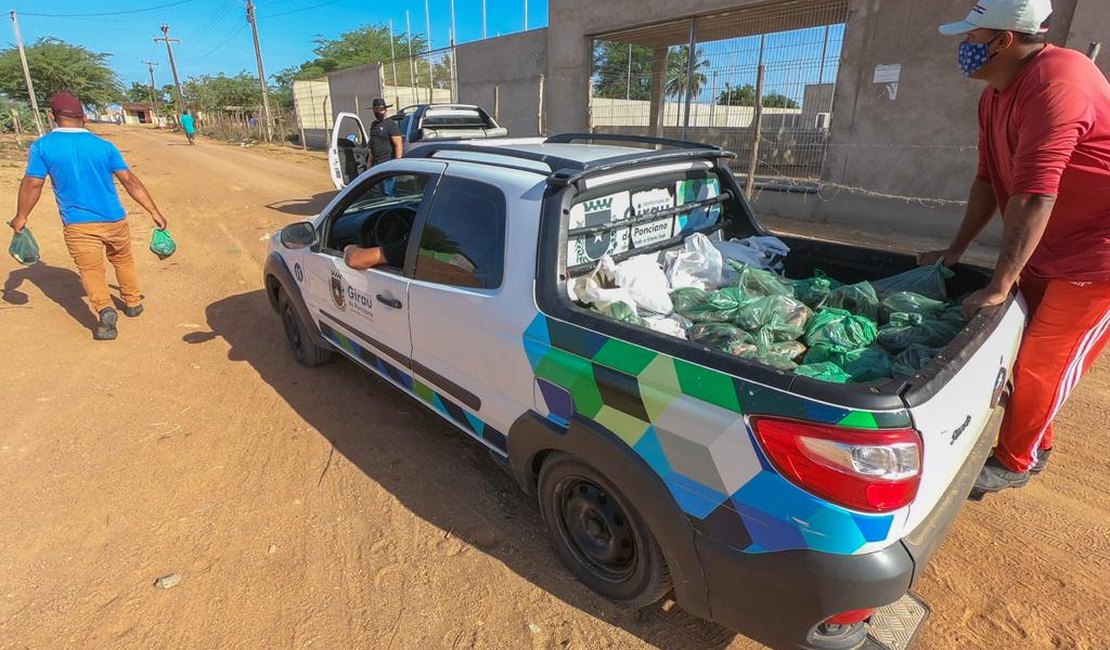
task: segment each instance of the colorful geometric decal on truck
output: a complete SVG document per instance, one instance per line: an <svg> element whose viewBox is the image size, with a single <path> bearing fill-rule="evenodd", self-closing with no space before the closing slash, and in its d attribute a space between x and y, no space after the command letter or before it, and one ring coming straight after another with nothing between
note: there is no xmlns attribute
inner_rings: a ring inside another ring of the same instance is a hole
<svg viewBox="0 0 1110 650"><path fill-rule="evenodd" d="M894 522L905 520L905 511L880 515L854 513L813 496L781 477L765 458L743 417L747 412L860 428L896 428L910 426L909 413L852 411L807 400L796 395L759 385L539 314L526 331L523 342L550 420L566 428L574 414L603 425L635 451L664 480L675 500L700 531L749 554L803 548L838 554L860 554L887 547L897 531Z"/></svg>

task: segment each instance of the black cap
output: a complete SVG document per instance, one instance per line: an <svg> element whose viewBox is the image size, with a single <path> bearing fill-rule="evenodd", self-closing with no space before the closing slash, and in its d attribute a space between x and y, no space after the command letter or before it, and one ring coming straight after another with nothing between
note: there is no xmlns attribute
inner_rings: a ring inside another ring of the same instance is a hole
<svg viewBox="0 0 1110 650"><path fill-rule="evenodd" d="M391 104L387 104L384 99L379 98L375 98L372 102L371 110L379 107L384 108L388 108L392 106Z"/></svg>

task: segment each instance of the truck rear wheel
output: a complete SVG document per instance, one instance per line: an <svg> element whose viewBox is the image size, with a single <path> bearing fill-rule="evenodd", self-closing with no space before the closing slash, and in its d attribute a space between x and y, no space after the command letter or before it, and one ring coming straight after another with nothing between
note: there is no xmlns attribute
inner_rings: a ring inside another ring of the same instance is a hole
<svg viewBox="0 0 1110 650"><path fill-rule="evenodd" d="M538 490L541 513L556 553L565 566L582 582L605 598L630 607L641 608L657 602L671 590L671 577L660 547L635 508L619 489L593 468L574 457L557 453L546 460L540 472Z"/></svg>
<svg viewBox="0 0 1110 650"><path fill-rule="evenodd" d="M307 325L302 322L288 295L284 289L278 289L278 309L286 339L296 361L301 364L310 367L320 365L330 360L332 354L330 350L317 346L308 334Z"/></svg>

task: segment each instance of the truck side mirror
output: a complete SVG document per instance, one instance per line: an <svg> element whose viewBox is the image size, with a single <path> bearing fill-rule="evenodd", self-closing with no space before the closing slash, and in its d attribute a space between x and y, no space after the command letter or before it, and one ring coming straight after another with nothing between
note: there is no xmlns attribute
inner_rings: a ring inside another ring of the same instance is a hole
<svg viewBox="0 0 1110 650"><path fill-rule="evenodd" d="M280 242L286 249L295 250L311 247L317 242L317 233L312 223L308 222L298 222L285 226L280 232Z"/></svg>

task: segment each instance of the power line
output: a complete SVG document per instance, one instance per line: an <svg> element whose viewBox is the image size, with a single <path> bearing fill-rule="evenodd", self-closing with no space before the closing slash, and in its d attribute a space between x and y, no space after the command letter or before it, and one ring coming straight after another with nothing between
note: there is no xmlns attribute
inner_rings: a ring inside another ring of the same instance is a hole
<svg viewBox="0 0 1110 650"><path fill-rule="evenodd" d="M269 14L261 15L256 16L259 18L271 18L293 14L311 10L334 4L341 0L328 0L328 1L305 7L297 9Z"/></svg>
<svg viewBox="0 0 1110 650"><path fill-rule="evenodd" d="M125 15L160 10L198 1L199 0L178 0L174 2L146 8L112 12L103 12L76 14L24 13L21 15L40 17L65 18L84 18Z"/></svg>

